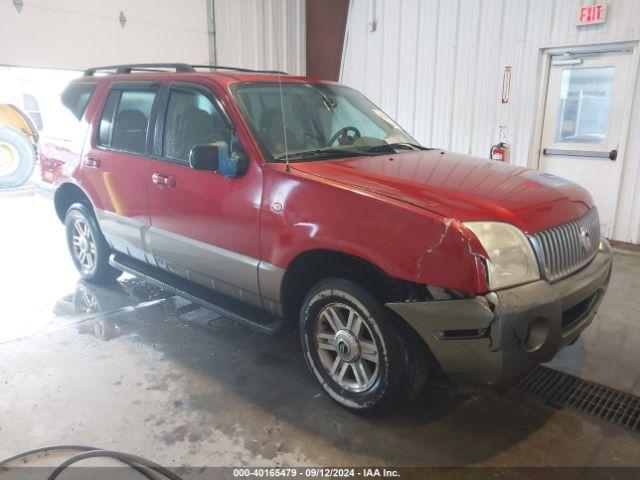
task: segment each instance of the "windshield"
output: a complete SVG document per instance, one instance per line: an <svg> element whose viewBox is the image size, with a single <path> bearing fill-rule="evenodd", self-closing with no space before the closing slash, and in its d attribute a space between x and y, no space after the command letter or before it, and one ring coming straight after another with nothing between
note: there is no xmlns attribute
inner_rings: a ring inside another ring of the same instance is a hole
<svg viewBox="0 0 640 480"><path fill-rule="evenodd" d="M343 157L394 153L396 149L422 149L415 140L397 125L393 120L357 91L347 87L284 82L280 83L253 83L236 85L233 90L248 121L264 152L270 161L304 161Z"/></svg>

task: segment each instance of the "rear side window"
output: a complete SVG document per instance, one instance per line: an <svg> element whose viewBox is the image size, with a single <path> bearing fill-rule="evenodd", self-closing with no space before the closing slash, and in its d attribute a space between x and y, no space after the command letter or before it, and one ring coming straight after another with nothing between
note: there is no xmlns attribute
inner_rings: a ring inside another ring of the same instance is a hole
<svg viewBox="0 0 640 480"><path fill-rule="evenodd" d="M219 111L208 97L198 91L180 90L172 90L169 97L164 129L163 150L164 156L169 159L187 162L192 147L196 145L212 143L220 141L229 142L230 130Z"/></svg>
<svg viewBox="0 0 640 480"><path fill-rule="evenodd" d="M116 150L140 154L144 154L146 150L146 141L150 115L156 94L155 90L134 89L130 90L122 90L118 89L110 92L105 103L99 126L98 139L98 145Z"/></svg>
<svg viewBox="0 0 640 480"><path fill-rule="evenodd" d="M64 91L61 97L62 103L73 115L77 120L81 120L87 106L96 86L95 84L84 84L78 83L69 85Z"/></svg>

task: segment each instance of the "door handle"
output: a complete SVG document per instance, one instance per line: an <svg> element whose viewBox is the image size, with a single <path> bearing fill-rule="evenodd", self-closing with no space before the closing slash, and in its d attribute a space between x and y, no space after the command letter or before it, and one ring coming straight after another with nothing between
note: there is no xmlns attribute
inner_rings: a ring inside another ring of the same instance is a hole
<svg viewBox="0 0 640 480"><path fill-rule="evenodd" d="M161 173L153 173L152 178L152 182L157 185L161 187L168 187L173 188L176 184L176 180L175 176Z"/></svg>
<svg viewBox="0 0 640 480"><path fill-rule="evenodd" d="M96 169L100 167L100 161L97 159L90 157L85 157L84 161L84 165L90 168L96 168Z"/></svg>
<svg viewBox="0 0 640 480"><path fill-rule="evenodd" d="M614 149L609 152L609 159L613 161L616 161L618 152L617 149Z"/></svg>

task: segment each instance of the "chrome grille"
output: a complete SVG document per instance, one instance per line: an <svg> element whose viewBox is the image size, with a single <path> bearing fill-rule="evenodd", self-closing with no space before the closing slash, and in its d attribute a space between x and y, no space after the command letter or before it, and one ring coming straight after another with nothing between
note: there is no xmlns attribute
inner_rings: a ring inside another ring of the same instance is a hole
<svg viewBox="0 0 640 480"><path fill-rule="evenodd" d="M590 262L597 252L600 238L600 225L597 211L594 207L586 215L574 221L538 232L530 236L531 241L538 257L544 275L547 280L553 282L565 277L582 268Z"/></svg>

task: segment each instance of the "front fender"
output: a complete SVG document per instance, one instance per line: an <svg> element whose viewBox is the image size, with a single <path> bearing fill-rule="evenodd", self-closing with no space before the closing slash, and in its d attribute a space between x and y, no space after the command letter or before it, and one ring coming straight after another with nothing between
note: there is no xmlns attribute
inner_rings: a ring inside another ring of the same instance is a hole
<svg viewBox="0 0 640 480"><path fill-rule="evenodd" d="M308 250L322 249L338 251L361 258L374 265L393 278L474 293L484 293L487 287L484 267L480 258L483 252L475 237L455 219L448 219L415 206L291 169L288 173L281 164L265 164L264 169L265 188L262 201L261 246L264 260L286 269L295 257Z"/></svg>

